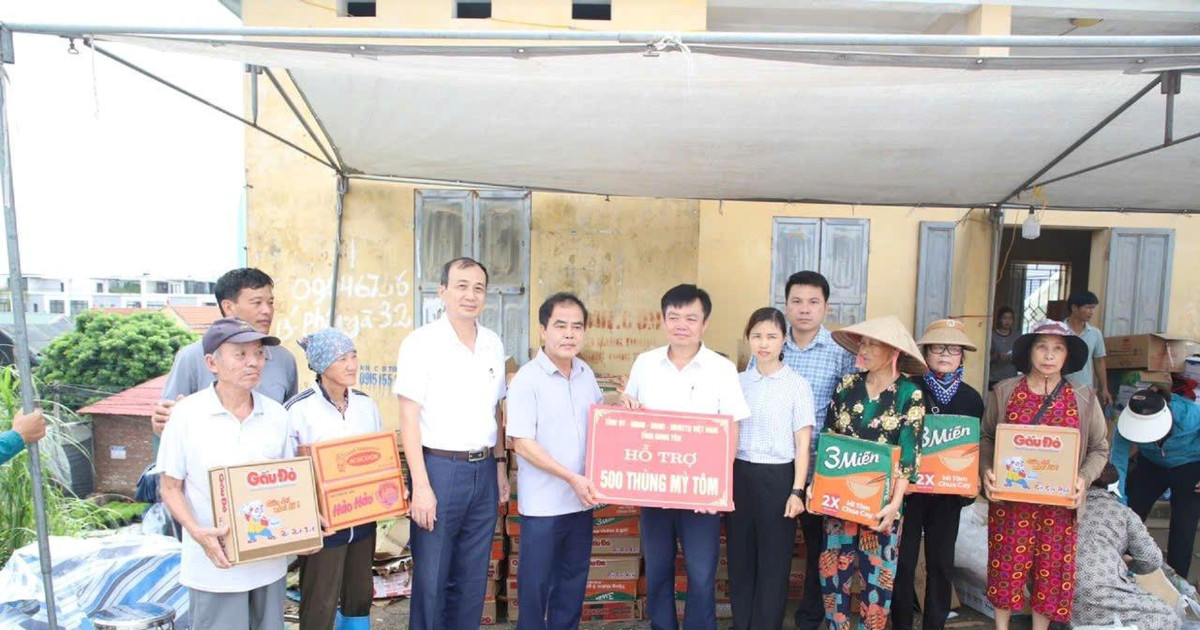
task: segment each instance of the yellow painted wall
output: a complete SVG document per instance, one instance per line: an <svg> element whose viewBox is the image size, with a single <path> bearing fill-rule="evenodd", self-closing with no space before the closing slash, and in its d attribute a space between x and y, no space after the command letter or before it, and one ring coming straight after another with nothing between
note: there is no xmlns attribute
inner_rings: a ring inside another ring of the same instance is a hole
<svg viewBox="0 0 1200 630"><path fill-rule="evenodd" d="M531 254L530 344L534 348L539 347L537 309L547 296L559 291L574 291L588 306L591 323L583 356L599 374L626 374L638 352L666 343L661 329L660 296L675 284L696 282L699 245L700 201L611 198L588 195L534 194Z"/></svg>
<svg viewBox="0 0 1200 630"><path fill-rule="evenodd" d="M921 221L959 221L967 210L922 208L918 210L892 207L763 203L759 202L704 202L701 219L699 283L713 295L714 317L707 336L709 346L736 357L746 319L754 309L770 304L770 279L773 219L777 217L854 218L870 220L870 253L867 284L867 318L894 314L911 330L916 310L919 227ZM990 253L990 230L985 212L975 211L965 222L956 237L956 252L964 267L955 268L954 315L965 316L970 336L982 349L986 328L983 317L987 308L987 259ZM982 383L982 359L968 361L967 379L976 384Z"/></svg>
<svg viewBox="0 0 1200 630"><path fill-rule="evenodd" d="M290 26L356 28L414 28L480 30L537 30L545 28L604 31L611 30L647 30L704 31L707 23L707 0L612 0L612 21L571 20L571 3L567 0L492 0L492 19L454 19L454 0L378 0L376 18L340 17L336 13L337 0L244 0L243 5L243 23L248 26Z"/></svg>

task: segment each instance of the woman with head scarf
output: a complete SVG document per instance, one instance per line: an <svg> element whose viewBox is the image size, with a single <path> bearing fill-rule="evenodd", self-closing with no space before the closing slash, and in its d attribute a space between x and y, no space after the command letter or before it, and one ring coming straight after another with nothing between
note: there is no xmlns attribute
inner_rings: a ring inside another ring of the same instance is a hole
<svg viewBox="0 0 1200 630"><path fill-rule="evenodd" d="M1109 463L1087 491L1088 508L1079 519L1078 534L1078 563L1072 625L1111 625L1116 617L1123 626L1134 626L1140 630L1179 630L1182 620L1163 600L1142 588L1131 574L1145 575L1160 569L1163 563L1162 553L1137 514L1121 503L1116 493L1118 470Z"/></svg>
<svg viewBox="0 0 1200 630"><path fill-rule="evenodd" d="M954 558L961 508L974 502L975 496L913 493L910 485L910 494L903 500L904 525L901 536L898 568L892 612L893 629L898 630L912 630L915 599L914 583L921 543L924 539L926 575L926 589L922 612L922 630L942 630L951 608L951 580L954 569ZM954 415L981 418L984 411L983 401L978 391L963 381L965 353L975 351L976 347L966 333L964 323L953 319L943 319L931 322L917 344L922 350L929 369L919 381L928 414Z"/></svg>
<svg viewBox="0 0 1200 630"><path fill-rule="evenodd" d="M916 481L925 411L924 395L916 383L904 375L923 375L927 368L920 352L907 329L895 318L889 316L870 320L833 332L832 336L837 343L856 355L856 365L860 372L845 376L836 388L827 415L824 431L900 447L900 469L890 490L890 500L876 516L878 523L868 527L830 516L825 517L825 546L819 564L828 625L831 630L846 630L850 627L853 574L859 572L864 583L860 598L860 629L883 630L887 625L897 564L900 527L900 508L909 484Z"/></svg>
<svg viewBox="0 0 1200 630"><path fill-rule="evenodd" d="M305 351L309 367L316 373L316 383L284 404L289 413L289 436L295 448L319 442L382 431L379 409L368 395L352 387L357 383L359 361L353 341L343 332L334 328L327 328L297 341ZM370 626L369 614L373 598L372 564L375 545L376 523L367 523L338 531L325 537L322 550L300 559L300 630L367 630Z"/></svg>
<svg viewBox="0 0 1200 630"><path fill-rule="evenodd" d="M1070 623L1075 585L1076 549L1076 511L1084 502L1086 489L1099 475L1108 459L1107 427L1098 400L1090 387L1073 387L1063 375L1080 370L1087 360L1088 346L1062 322L1044 320L1014 342L1013 362L1023 375L1000 382L991 391L981 427L980 454L981 483L989 500L988 539L988 598L995 608L995 623L998 630L1007 630L1012 611L1024 608L1026 587L1032 578L1033 630L1046 630L1051 622ZM1001 423L1066 427L1079 430L1078 478L1071 497L1075 507L1067 507L994 500L993 493L999 491L993 466L996 426Z"/></svg>

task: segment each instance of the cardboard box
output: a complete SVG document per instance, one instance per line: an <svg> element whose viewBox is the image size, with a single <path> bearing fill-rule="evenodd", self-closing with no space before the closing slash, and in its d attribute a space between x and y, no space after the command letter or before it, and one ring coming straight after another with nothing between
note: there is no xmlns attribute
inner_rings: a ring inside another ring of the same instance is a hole
<svg viewBox="0 0 1200 630"><path fill-rule="evenodd" d="M1176 610L1180 597L1180 593L1165 575L1162 569L1158 569L1151 573L1143 575L1135 575L1134 578L1138 585L1148 592L1163 600L1172 610Z"/></svg>
<svg viewBox="0 0 1200 630"><path fill-rule="evenodd" d="M395 431L383 431L301 446L299 452L312 455L319 494L321 512L335 530L403 515L407 510Z"/></svg>
<svg viewBox="0 0 1200 630"><path fill-rule="evenodd" d="M640 508L636 506L602 504L593 509L593 517L597 519L613 517L632 516L636 516L640 515Z"/></svg>
<svg viewBox="0 0 1200 630"><path fill-rule="evenodd" d="M582 609L581 621L629 621L641 619L640 605L635 601L621 601L617 602L584 602Z"/></svg>
<svg viewBox="0 0 1200 630"><path fill-rule="evenodd" d="M995 440L995 457L993 468L1000 491L992 493L996 500L1001 500L1064 506L1072 505L1069 496L1073 491L1078 471L1079 431L1070 427L1036 426L1002 423L997 426Z"/></svg>
<svg viewBox="0 0 1200 630"><path fill-rule="evenodd" d="M588 580L585 587L584 601L600 602L615 601L635 601L639 593L638 588L639 580ZM510 577L507 581L507 591L510 601L519 601L518 588L518 580Z"/></svg>
<svg viewBox="0 0 1200 630"><path fill-rule="evenodd" d="M487 601L485 600L480 622L481 625L495 625L498 621L498 608L496 600Z"/></svg>
<svg viewBox="0 0 1200 630"><path fill-rule="evenodd" d="M502 560L507 555L506 540L501 536L494 536L490 557L493 560Z"/></svg>
<svg viewBox="0 0 1200 630"><path fill-rule="evenodd" d="M518 515L511 515L504 519L505 523L504 532L511 537L520 537L520 523L521 517Z"/></svg>
<svg viewBox="0 0 1200 630"><path fill-rule="evenodd" d="M214 526L229 527L229 533L223 540L224 553L232 565L313 551L321 548L323 543L314 473L310 457L270 460L241 465L211 468L209 472Z"/></svg>
<svg viewBox="0 0 1200 630"><path fill-rule="evenodd" d="M1182 372L1186 366L1186 359L1200 349L1200 343L1183 337L1162 333L1105 337L1107 368L1112 369L1138 369L1162 372Z"/></svg>
<svg viewBox="0 0 1200 630"><path fill-rule="evenodd" d="M980 419L967 416L931 414L925 416L921 455L918 472L918 480L914 491L919 493L976 496L979 492L979 451Z"/></svg>
<svg viewBox="0 0 1200 630"><path fill-rule="evenodd" d="M492 558L489 562L487 574L487 579L491 581L500 580L500 567L502 563L502 559Z"/></svg>
<svg viewBox="0 0 1200 630"><path fill-rule="evenodd" d="M595 518L594 521L593 531L594 535L614 537L638 537L640 534L640 516L620 516L616 517Z"/></svg>
<svg viewBox="0 0 1200 630"><path fill-rule="evenodd" d="M637 581L640 576L641 556L600 556L590 558L588 581ZM510 555L509 560L509 577L517 577L519 569L519 555Z"/></svg>
<svg viewBox="0 0 1200 630"><path fill-rule="evenodd" d="M641 555L641 542L640 537L633 537L598 535L594 534L592 544L592 555Z"/></svg>
<svg viewBox="0 0 1200 630"><path fill-rule="evenodd" d="M890 499L892 481L899 462L900 448L832 433L822 433L820 437L816 453L817 465L809 497L808 512L833 516L851 522L869 525L876 523L875 516Z"/></svg>

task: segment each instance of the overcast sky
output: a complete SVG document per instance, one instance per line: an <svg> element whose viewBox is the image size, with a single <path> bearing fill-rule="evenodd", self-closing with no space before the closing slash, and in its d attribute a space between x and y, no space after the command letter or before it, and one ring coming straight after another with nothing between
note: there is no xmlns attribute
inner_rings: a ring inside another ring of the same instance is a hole
<svg viewBox="0 0 1200 630"><path fill-rule="evenodd" d="M239 262L240 220L244 178L244 126L75 43L80 54L68 54L68 42L56 36L15 35L15 64L8 65L8 109L23 271L30 274L76 277L149 274L213 279ZM215 0L5 0L0 5L0 21L74 24L239 25L238 19ZM242 70L240 64L161 53L113 44L108 49L234 112L242 112ZM0 254L7 254L0 238Z"/></svg>

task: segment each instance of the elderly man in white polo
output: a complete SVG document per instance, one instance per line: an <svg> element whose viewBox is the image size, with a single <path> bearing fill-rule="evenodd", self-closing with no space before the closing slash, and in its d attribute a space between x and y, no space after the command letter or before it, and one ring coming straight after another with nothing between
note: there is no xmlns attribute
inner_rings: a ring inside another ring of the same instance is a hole
<svg viewBox="0 0 1200 630"><path fill-rule="evenodd" d="M265 363L264 346L278 346L280 339L261 333L246 321L234 318L222 318L213 323L201 340L206 364L215 377L215 383L177 402L162 435L156 466L161 473L162 500L183 529L180 582L189 588L191 623L198 630L283 630L286 559L273 558L232 566L223 552L220 537L228 534L228 528L214 528L208 470L214 467L289 457L287 413L282 405L253 390L261 380Z"/></svg>

